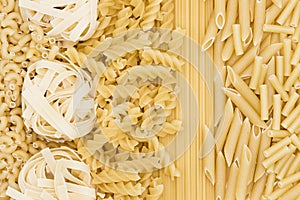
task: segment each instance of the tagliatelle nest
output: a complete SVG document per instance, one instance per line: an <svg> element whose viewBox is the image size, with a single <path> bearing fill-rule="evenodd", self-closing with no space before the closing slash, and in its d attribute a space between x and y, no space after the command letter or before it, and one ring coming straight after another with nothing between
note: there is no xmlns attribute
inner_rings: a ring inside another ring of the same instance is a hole
<svg viewBox="0 0 300 200"><path fill-rule="evenodd" d="M97 18L97 0L53 0L49 1L29 0L20 0L19 3L21 13L24 20L28 20L33 22L49 30L48 36L59 36L67 40L75 42L79 41L83 41L89 39L93 34L96 30L98 25Z"/></svg>
<svg viewBox="0 0 300 200"><path fill-rule="evenodd" d="M24 124L29 129L33 129L33 131L49 140L56 141L72 140L83 136L87 134L93 129L96 116L94 97L94 91L93 82L88 73L80 69L76 65L62 62L53 62L45 60L40 60L30 66L24 80L24 83L22 93L22 105Z"/></svg>
<svg viewBox="0 0 300 200"><path fill-rule="evenodd" d="M91 183L91 174L88 165L82 162L79 156L75 152L75 151L67 147L63 147L52 149L47 148L33 156L26 162L19 175L18 182L21 192L18 191L12 188L8 188L7 193L11 198L18 199L30 200L37 199L44 199L51 200L58 199L71 200L80 199L91 200L96 199L96 192Z"/></svg>

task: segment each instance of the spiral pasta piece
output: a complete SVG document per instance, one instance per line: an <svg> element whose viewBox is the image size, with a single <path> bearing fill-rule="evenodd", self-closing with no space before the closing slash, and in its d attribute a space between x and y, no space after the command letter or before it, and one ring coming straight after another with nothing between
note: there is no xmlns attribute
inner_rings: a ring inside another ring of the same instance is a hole
<svg viewBox="0 0 300 200"><path fill-rule="evenodd" d="M143 21L141 23L141 27L149 29L153 27L155 23L155 19L156 19L160 10L160 2L161 4L162 0L150 0L148 5L146 5L145 12L145 13L143 17Z"/></svg>

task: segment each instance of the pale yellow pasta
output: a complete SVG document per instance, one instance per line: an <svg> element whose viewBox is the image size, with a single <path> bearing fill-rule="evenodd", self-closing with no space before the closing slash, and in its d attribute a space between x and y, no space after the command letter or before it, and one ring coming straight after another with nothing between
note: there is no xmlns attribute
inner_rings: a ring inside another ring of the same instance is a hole
<svg viewBox="0 0 300 200"><path fill-rule="evenodd" d="M221 29L224 27L225 23L225 13L226 1L224 0L216 0L215 3L215 22L218 28Z"/></svg>
<svg viewBox="0 0 300 200"><path fill-rule="evenodd" d="M283 67L284 63L283 56L276 56L275 59L275 63L276 65L275 70L275 74L278 79L281 85L282 84L283 86L284 72L284 65Z"/></svg>
<svg viewBox="0 0 300 200"><path fill-rule="evenodd" d="M286 39L283 40L283 52L284 58L283 56L284 60L284 74L285 76L289 76L291 71L291 66L290 62L291 58L291 40L286 38Z"/></svg>
<svg viewBox="0 0 300 200"><path fill-rule="evenodd" d="M282 140L274 145L271 146L271 147L264 151L264 155L267 157L269 157L273 155L273 154L277 152L284 147L290 144L291 144L291 140L290 137L286 136L288 137L286 137Z"/></svg>
<svg viewBox="0 0 300 200"><path fill-rule="evenodd" d="M281 124L284 128L288 128L295 120L300 113L300 104L298 104L292 111L281 123Z"/></svg>
<svg viewBox="0 0 300 200"><path fill-rule="evenodd" d="M298 65L298 64L300 60L300 44L298 41L298 43L295 50L293 55L291 59L291 64L294 65Z"/></svg>
<svg viewBox="0 0 300 200"><path fill-rule="evenodd" d="M268 129L264 131L262 131L260 144L259 146L259 150L257 160L257 164L254 177L254 182L256 182L264 175L266 170L262 164L263 160L264 162L265 157L263 153L266 149L270 147L271 142L271 138L267 134L269 130Z"/></svg>
<svg viewBox="0 0 300 200"><path fill-rule="evenodd" d="M254 46L258 45L258 43L260 43L263 37L263 27L265 20L266 1L267 0L256 0L255 3L255 12L254 17L253 34L253 42Z"/></svg>
<svg viewBox="0 0 300 200"><path fill-rule="evenodd" d="M231 100L229 99L226 104L225 107L225 113L221 120L220 124L217 129L216 132L215 136L216 142L217 151L221 151L222 150L225 143L228 132L234 115L233 106Z"/></svg>
<svg viewBox="0 0 300 200"><path fill-rule="evenodd" d="M260 79L260 76L263 62L263 58L258 56L256 56L255 59L253 68L250 82L249 84L249 88L250 88L254 90L257 88L259 79Z"/></svg>
<svg viewBox="0 0 300 200"><path fill-rule="evenodd" d="M239 162L235 161L230 167L229 172L227 183L227 189L226 187L225 198L223 199L234 199L235 197L235 193L237 185L237 177L239 173L239 168L237 163Z"/></svg>
<svg viewBox="0 0 300 200"><path fill-rule="evenodd" d="M290 185L286 186L287 187L277 189L270 194L265 197L268 199L273 200L277 199L289 190L292 186L293 185Z"/></svg>
<svg viewBox="0 0 300 200"><path fill-rule="evenodd" d="M245 41L248 37L250 33L250 1L248 0L240 0L239 3L239 20L241 27L241 37L242 41Z"/></svg>
<svg viewBox="0 0 300 200"><path fill-rule="evenodd" d="M295 27L299 26L300 10L300 3L298 0L297 4L294 9L292 17L290 22L290 26Z"/></svg>
<svg viewBox="0 0 300 200"><path fill-rule="evenodd" d="M300 154L298 153L297 153L295 158L291 164L286 175L289 176L293 174L299 169L300 159Z"/></svg>
<svg viewBox="0 0 300 200"><path fill-rule="evenodd" d="M250 169L251 171L252 154L249 148L245 145L244 145L241 157L241 162L239 172L237 178L236 198L237 199L242 199L240 200L246 199L247 186L246 182L247 183L249 177Z"/></svg>
<svg viewBox="0 0 300 200"><path fill-rule="evenodd" d="M256 45L249 50L232 65L232 67L237 74L239 74L243 72L253 61L256 55L257 55L258 48Z"/></svg>
<svg viewBox="0 0 300 200"><path fill-rule="evenodd" d="M216 178L215 193L216 199L220 200L223 199L224 199L225 192L226 178L226 162L222 152L220 152L217 154L216 169Z"/></svg>
<svg viewBox="0 0 300 200"><path fill-rule="evenodd" d="M235 22L238 14L238 0L229 0L227 1L227 5L226 16L225 25L222 31L221 40L222 41L224 41L232 35L232 26Z"/></svg>
<svg viewBox="0 0 300 200"><path fill-rule="evenodd" d="M214 185L215 183L215 152L215 148L213 147L209 154L204 157L203 162L204 168L204 172L209 181ZM210 137L214 137L211 134L212 134L207 126L205 124L204 129L206 136L205 138ZM210 133L211 136L209 136Z"/></svg>
<svg viewBox="0 0 300 200"><path fill-rule="evenodd" d="M243 124L241 129L239 138L235 152L234 159L234 160L238 160L236 161L241 162L241 156L244 144L245 145L247 145L251 134L250 129L251 131L251 128L250 123L248 118L246 118L243 122Z"/></svg>
<svg viewBox="0 0 300 200"><path fill-rule="evenodd" d="M232 55L234 50L234 48L233 37L229 37L226 41L223 48L222 49L222 60L224 61L228 61Z"/></svg>
<svg viewBox="0 0 300 200"><path fill-rule="evenodd" d="M247 102L237 91L232 89L227 88L225 89L224 90L225 93L233 102L245 116L249 118L250 122L257 126L262 128L266 128L267 126L260 118L260 117L256 112Z"/></svg>
<svg viewBox="0 0 300 200"><path fill-rule="evenodd" d="M300 74L300 64L299 64L297 65L296 65L288 78L285 82L284 84L284 88L287 92L288 91L290 90L292 86L298 78Z"/></svg>
<svg viewBox="0 0 300 200"><path fill-rule="evenodd" d="M215 40L215 38L217 34L218 29L216 24L215 21L215 16L216 15L212 14L210 19L208 27L204 38L201 46L202 51L205 51L210 48L213 44Z"/></svg>
<svg viewBox="0 0 300 200"><path fill-rule="evenodd" d="M283 101L286 102L288 101L289 97L288 93L285 91L282 85L279 81L277 77L275 76L277 75L272 74L274 75L269 76L269 78L268 78L271 83L273 87L278 93L279 94L280 94Z"/></svg>
<svg viewBox="0 0 300 200"><path fill-rule="evenodd" d="M289 168L295 157L295 155L293 154L290 156L289 156L285 164L279 171L276 177L277 179L282 180L285 176Z"/></svg>
<svg viewBox="0 0 300 200"><path fill-rule="evenodd" d="M298 184L294 186L285 192L279 199L279 200L292 199L297 199L295 198L299 197L300 193L300 183L298 183Z"/></svg>
<svg viewBox="0 0 300 200"><path fill-rule="evenodd" d="M283 6L283 0L271 0L274 4L275 5L279 8L282 8Z"/></svg>
<svg viewBox="0 0 300 200"><path fill-rule="evenodd" d="M235 109L234 115L229 132L228 133L226 142L224 148L224 155L228 166L231 166L238 141L240 133L242 127L243 121L240 111L237 109Z"/></svg>
<svg viewBox="0 0 300 200"><path fill-rule="evenodd" d="M289 131L285 130L270 130L268 131L268 135L269 137L278 138L286 138L286 137L291 135L291 133Z"/></svg>
<svg viewBox="0 0 300 200"><path fill-rule="evenodd" d="M240 24L234 24L232 25L232 29L233 35L232 33L234 47L235 51L235 53L237 56L245 54L244 53L242 41L241 28Z"/></svg>
<svg viewBox="0 0 300 200"><path fill-rule="evenodd" d="M276 176L274 172L270 172L268 175L266 185L264 192L264 196L266 196L272 193L272 192L274 188L274 183L276 179Z"/></svg>
<svg viewBox="0 0 300 200"><path fill-rule="evenodd" d="M258 88L260 88L260 94L261 110L261 120L268 120L269 118L269 114L268 97L268 92L267 87L266 85L262 85Z"/></svg>
<svg viewBox="0 0 300 200"><path fill-rule="evenodd" d="M273 114L272 129L275 130L280 130L281 115L281 111L282 107L281 99L280 95L276 94L277 95L273 95Z"/></svg>
<svg viewBox="0 0 300 200"><path fill-rule="evenodd" d="M289 34L294 34L295 30L295 28L287 26L276 25L264 24L263 29L264 32L276 33Z"/></svg>
<svg viewBox="0 0 300 200"><path fill-rule="evenodd" d="M290 0L285 7L279 16L276 21L277 23L283 25L292 12L296 5L297 5L298 1L299 0Z"/></svg>
<svg viewBox="0 0 300 200"><path fill-rule="evenodd" d="M234 70L233 68L229 67L227 67L228 75L230 81L236 89L251 106L258 114L260 111L260 102L258 98L254 93L248 86Z"/></svg>
<svg viewBox="0 0 300 200"><path fill-rule="evenodd" d="M264 174L261 178L254 183L250 196L250 199L253 200L260 200L264 191L266 182L267 180L267 175Z"/></svg>
<svg viewBox="0 0 300 200"><path fill-rule="evenodd" d="M281 188L283 188L292 183L294 183L300 180L300 172L296 172L298 173L295 173L285 178L278 182L278 186Z"/></svg>
<svg viewBox="0 0 300 200"><path fill-rule="evenodd" d="M248 185L253 182L255 170L256 170L258 154L261 141L261 129L255 126L252 126L250 138L249 143L248 145L252 155L252 158L250 166L250 171L248 175Z"/></svg>
<svg viewBox="0 0 300 200"><path fill-rule="evenodd" d="M277 161L284 157L286 155L290 152L290 149L286 146L283 147L275 153L273 154L263 161L263 166L266 168L268 168Z"/></svg>

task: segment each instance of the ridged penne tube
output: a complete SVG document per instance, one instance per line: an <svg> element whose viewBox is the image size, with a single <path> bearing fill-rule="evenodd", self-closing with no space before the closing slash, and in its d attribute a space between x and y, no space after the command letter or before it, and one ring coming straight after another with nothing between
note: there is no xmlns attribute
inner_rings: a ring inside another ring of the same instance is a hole
<svg viewBox="0 0 300 200"><path fill-rule="evenodd" d="M238 161L234 161L232 165L230 166L228 178L227 182L227 186L225 194L225 199L235 199L235 195L237 184L237 177L239 172Z"/></svg>
<svg viewBox="0 0 300 200"><path fill-rule="evenodd" d="M272 173L268 174L268 175L265 188L264 192L264 196L266 196L270 195L273 191L274 187L274 183L276 179L276 177L275 173Z"/></svg>
<svg viewBox="0 0 300 200"><path fill-rule="evenodd" d="M299 0L290 0L285 7L279 16L276 21L278 24L283 25L292 12L296 5L297 5L298 1Z"/></svg>
<svg viewBox="0 0 300 200"><path fill-rule="evenodd" d="M220 152L217 154L216 169L216 180L215 191L215 195L216 199L220 199L218 200L224 199L225 194L226 176L226 162L222 152Z"/></svg>
<svg viewBox="0 0 300 200"><path fill-rule="evenodd" d="M251 164L248 180L248 186L252 181L253 183L254 175L257 165L257 159L259 151L259 149L261 141L261 130L259 127L253 126L252 126L250 138L249 143L249 145L248 145L252 155L252 159Z"/></svg>
<svg viewBox="0 0 300 200"><path fill-rule="evenodd" d="M294 65L298 65L298 64L300 60L300 42L298 42L298 43L295 50L293 55L291 59L291 64Z"/></svg>
<svg viewBox="0 0 300 200"><path fill-rule="evenodd" d="M271 138L267 134L269 130L268 129L263 131L262 130L260 145L259 144L259 149L257 161L257 164L254 177L254 182L257 182L265 173L265 169L262 163L264 161L265 157L263 153L264 151L270 147L271 142Z"/></svg>
<svg viewBox="0 0 300 200"><path fill-rule="evenodd" d="M225 18L226 11L225 10L226 4L226 0L215 0L215 22L218 28L221 29L224 27L226 19L225 21Z"/></svg>
<svg viewBox="0 0 300 200"><path fill-rule="evenodd" d="M244 122L243 120L243 123L240 134L236 149L234 157L234 160L238 160L236 161L241 162L241 156L244 144L245 145L247 145L251 134L251 128L250 123L248 118L245 118Z"/></svg>
<svg viewBox="0 0 300 200"><path fill-rule="evenodd" d="M298 184L294 186L288 190L278 199L280 200L293 199L297 199L295 198L299 197L300 193L300 183L298 183Z"/></svg>
<svg viewBox="0 0 300 200"><path fill-rule="evenodd" d="M274 96L273 94L273 117L272 126L272 130L280 130L281 116L281 106L282 108L281 98L279 94L275 94Z"/></svg>
<svg viewBox="0 0 300 200"><path fill-rule="evenodd" d="M290 152L290 149L286 146L285 146L282 148L277 152L273 154L269 157L263 161L263 166L266 168L268 168L277 161L284 157L286 155Z"/></svg>
<svg viewBox="0 0 300 200"><path fill-rule="evenodd" d="M300 139L294 134L291 136L290 136L292 143L299 151L300 149Z"/></svg>
<svg viewBox="0 0 300 200"><path fill-rule="evenodd" d="M290 23L290 26L295 27L299 26L300 12L300 2L298 1L297 5L296 5L294 10L293 13Z"/></svg>
<svg viewBox="0 0 300 200"><path fill-rule="evenodd" d="M277 143L273 145L269 148L263 152L265 156L265 157L269 157L271 156L281 149L285 146L289 145L290 143L291 145L291 141L290 137L285 137L284 139Z"/></svg>
<svg viewBox="0 0 300 200"><path fill-rule="evenodd" d="M261 68L261 72L258 83L258 86L260 86L264 84L265 84L266 80L266 76L268 72L268 66L267 64L263 64ZM256 88L255 92L256 94L260 94L260 89L258 88L260 87ZM269 92L268 88L267 86L267 89Z"/></svg>
<svg viewBox="0 0 300 200"><path fill-rule="evenodd" d="M254 62L254 64L251 77L249 85L249 89L250 88L254 90L257 88L259 79L260 78L261 70L263 62L262 63L263 59L263 58L259 56L256 56Z"/></svg>
<svg viewBox="0 0 300 200"><path fill-rule="evenodd" d="M209 181L214 185L215 183L215 149L213 146L213 148L209 153L208 155L207 155L203 158L204 172ZM212 134L207 126L205 124L204 128L205 136L206 134L205 138L209 137L213 137Z"/></svg>
<svg viewBox="0 0 300 200"><path fill-rule="evenodd" d="M217 33L218 29L215 22L215 17L214 12L211 16L207 29L206 33L201 46L202 51L205 51L210 48L213 44L215 40Z"/></svg>
<svg viewBox="0 0 300 200"><path fill-rule="evenodd" d="M284 128L288 128L297 117L298 115L299 117L300 111L300 104L298 104L291 112L281 123L281 124Z"/></svg>
<svg viewBox="0 0 300 200"><path fill-rule="evenodd" d="M249 35L250 33L250 1L248 0L239 0L239 15L238 13L239 18L239 22L241 26L241 35L242 41L245 41Z"/></svg>
<svg viewBox="0 0 300 200"><path fill-rule="evenodd" d="M282 180L285 176L289 168L295 157L294 153L293 155L292 153L288 158L287 162L285 164L279 171L276 177L277 179Z"/></svg>
<svg viewBox="0 0 300 200"><path fill-rule="evenodd" d="M224 48L222 50L222 60L224 61L228 61L232 55L234 50L234 48L233 37L229 37L226 41L224 45Z"/></svg>
<svg viewBox="0 0 300 200"><path fill-rule="evenodd" d="M265 20L266 1L267 0L256 0L255 3L255 9L253 31L253 42L254 46L256 46L261 42L263 35L263 27Z"/></svg>
<svg viewBox="0 0 300 200"><path fill-rule="evenodd" d="M258 98L254 93L248 86L241 78L232 68L228 66L227 68L228 74L229 79L232 84L236 89L251 106L258 114L260 111L260 102Z"/></svg>
<svg viewBox="0 0 300 200"><path fill-rule="evenodd" d="M232 26L235 22L237 17L238 11L238 0L229 0L227 1L226 18L225 25L222 31L222 33L221 40L224 41L232 35Z"/></svg>
<svg viewBox="0 0 300 200"><path fill-rule="evenodd" d="M285 91L283 87L280 83L277 77L273 74L274 75L269 76L269 80L271 83L273 87L278 93L279 94L280 94L283 101L286 102L288 101L289 97L288 93Z"/></svg>
<svg viewBox="0 0 300 200"><path fill-rule="evenodd" d="M232 65L232 67L237 74L239 74L241 73L253 62L258 50L258 48L257 46L253 46L253 47L244 54L243 54L241 58Z"/></svg>
<svg viewBox="0 0 300 200"><path fill-rule="evenodd" d="M243 149L242 154L239 172L237 178L236 198L237 199L242 200L246 199L247 185L248 184L246 184L248 180L251 167L252 158L252 154L249 148L245 145L244 145Z"/></svg>
<svg viewBox="0 0 300 200"><path fill-rule="evenodd" d="M262 198L262 196L264 191L267 178L267 175L263 175L261 178L254 183L250 196L250 199L253 200L261 200Z"/></svg>
<svg viewBox="0 0 300 200"><path fill-rule="evenodd" d="M300 73L300 64L296 65L292 72L284 84L284 86L283 86L286 91L289 91L293 85L299 77Z"/></svg>
<svg viewBox="0 0 300 200"><path fill-rule="evenodd" d="M214 43L213 48L214 63L217 68L217 69L216 73L220 73L221 75L222 70L225 66L224 67L224 62L222 58L222 53L225 45L224 44L221 40L221 35L222 34L218 33ZM215 75L218 76L219 76L219 74Z"/></svg>
<svg viewBox="0 0 300 200"><path fill-rule="evenodd" d="M281 43L276 43L269 45L269 46L262 50L259 56L263 57L263 63L265 63L269 61L272 57L273 56L283 47L283 44Z"/></svg>
<svg viewBox="0 0 300 200"><path fill-rule="evenodd" d="M292 41L294 42L298 42L300 39L300 26L297 26L297 27L293 36L292 37Z"/></svg>
<svg viewBox="0 0 300 200"><path fill-rule="evenodd" d="M285 130L269 130L267 135L269 136L267 137L278 138L284 138L291 135L291 133L289 131Z"/></svg>
<svg viewBox="0 0 300 200"><path fill-rule="evenodd" d="M300 180L300 172L296 172L298 173L295 173L285 178L278 182L278 186L281 188L283 188L290 184L294 183Z"/></svg>
<svg viewBox="0 0 300 200"><path fill-rule="evenodd" d="M238 141L240 133L242 127L243 121L240 111L237 109L235 109L235 111L231 126L227 136L227 139L224 148L224 154L228 167L231 165L236 148Z"/></svg>
<svg viewBox="0 0 300 200"><path fill-rule="evenodd" d="M277 33L290 34L294 34L295 30L295 28L287 26L275 25L268 24L264 24L263 29L264 32Z"/></svg>
<svg viewBox="0 0 300 200"><path fill-rule="evenodd" d="M234 47L235 51L235 53L237 56L245 54L244 53L242 41L241 32L241 28L240 24L234 24L232 25L232 29L233 35L232 33Z"/></svg>
<svg viewBox="0 0 300 200"><path fill-rule="evenodd" d="M226 105L225 104L224 114L220 123L220 124L217 129L215 136L216 142L217 152L222 150L225 143L226 139L234 114L233 107L232 103L230 99L228 99Z"/></svg>
<svg viewBox="0 0 300 200"><path fill-rule="evenodd" d="M284 74L285 76L289 76L291 72L291 66L290 62L291 58L291 39L287 39L287 38L283 40L283 53L284 57L283 55L284 61Z"/></svg>
<svg viewBox="0 0 300 200"><path fill-rule="evenodd" d="M290 133L295 133L298 129L300 125L300 117L297 117L290 125L287 129L288 129L288 131L292 132Z"/></svg>
<svg viewBox="0 0 300 200"><path fill-rule="evenodd" d="M245 116L249 118L250 122L257 126L262 128L266 128L267 127L265 123L261 120L259 115L256 112L247 102L236 90L228 88L225 88L224 91L225 93L239 109Z"/></svg>
<svg viewBox="0 0 300 200"><path fill-rule="evenodd" d="M258 88L260 88L260 95L261 111L261 120L268 120L269 118L269 114L268 97L268 92L267 85L262 85Z"/></svg>

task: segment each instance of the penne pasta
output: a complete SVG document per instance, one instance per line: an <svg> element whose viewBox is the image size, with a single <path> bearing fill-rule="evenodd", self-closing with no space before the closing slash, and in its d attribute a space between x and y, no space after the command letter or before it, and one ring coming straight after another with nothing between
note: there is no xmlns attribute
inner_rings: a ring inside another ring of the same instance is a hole
<svg viewBox="0 0 300 200"><path fill-rule="evenodd" d="M271 138L284 138L291 135L291 133L289 131L285 130L269 130L267 135Z"/></svg>
<svg viewBox="0 0 300 200"><path fill-rule="evenodd" d="M267 0L255 0L255 7L254 16L253 33L253 42L254 46L256 46L261 42L263 35L263 28L265 20L266 1Z"/></svg>
<svg viewBox="0 0 300 200"><path fill-rule="evenodd" d="M295 198L299 197L300 193L300 183L298 183L298 184L294 186L285 192L279 199L279 200L292 199L297 199Z"/></svg>
<svg viewBox="0 0 300 200"><path fill-rule="evenodd" d="M261 120L268 120L269 118L269 113L268 98L268 94L267 85L261 85L260 87L260 91L261 113L260 111L261 115Z"/></svg>
<svg viewBox="0 0 300 200"><path fill-rule="evenodd" d="M295 30L295 28L287 26L276 25L264 24L263 26L263 30L264 32L277 33L290 34L294 34Z"/></svg>
<svg viewBox="0 0 300 200"><path fill-rule="evenodd" d="M283 85L284 73L284 68L283 63L284 65L283 56L276 56L275 59L276 66L275 69L275 74L279 81L281 85Z"/></svg>
<svg viewBox="0 0 300 200"><path fill-rule="evenodd" d="M274 75L269 76L269 80L273 87L278 93L279 94L280 94L283 101L286 102L288 101L289 97L288 93L285 91L283 87L280 83L277 77L273 74Z"/></svg>
<svg viewBox="0 0 300 200"><path fill-rule="evenodd" d="M240 24L234 24L232 25L232 29L233 35L232 33L234 47L235 51L235 53L237 56L245 54L244 53L242 42L241 28Z"/></svg>
<svg viewBox="0 0 300 200"><path fill-rule="evenodd" d="M225 93L233 102L245 116L249 118L250 122L257 126L262 128L266 128L267 126L260 118L260 117L256 112L247 102L236 90L228 88L225 88L224 91Z"/></svg>
<svg viewBox="0 0 300 200"><path fill-rule="evenodd" d="M299 26L300 12L300 2L298 1L297 5L296 5L294 10L293 13L290 23L290 26L294 27L298 27Z"/></svg>
<svg viewBox="0 0 300 200"><path fill-rule="evenodd" d="M297 4L298 2L298 0L289 0L287 4L279 16L276 21L278 24L283 25L286 21L287 19L290 15Z"/></svg>
<svg viewBox="0 0 300 200"><path fill-rule="evenodd" d="M235 111L231 126L228 134L226 142L224 148L224 154L228 167L231 165L238 141L240 133L242 127L243 121L240 111L236 108Z"/></svg>
<svg viewBox="0 0 300 200"><path fill-rule="evenodd" d="M215 16L216 15L212 14L210 19L209 24L207 28L207 30L201 46L202 51L205 51L209 49L213 44L215 40L217 33L218 29L215 22Z"/></svg>
<svg viewBox="0 0 300 200"><path fill-rule="evenodd" d="M245 41L248 37L250 33L250 1L248 0L239 0L239 12L238 14L239 18L239 22L241 26L241 37L242 41Z"/></svg>
<svg viewBox="0 0 300 200"><path fill-rule="evenodd" d="M248 180L251 167L252 158L252 154L249 148L245 145L244 145L242 153L241 162L239 172L237 178L236 198L237 199L242 200L246 199L247 185L248 184L246 184Z"/></svg>
<svg viewBox="0 0 300 200"><path fill-rule="evenodd" d="M258 50L258 47L256 46L254 46L250 49L240 58L232 65L232 67L237 74L239 74L241 73L253 62Z"/></svg>
<svg viewBox="0 0 300 200"><path fill-rule="evenodd" d="M272 57L273 56L279 51L280 51L283 46L283 44L281 43L275 43L273 44L272 44L264 49L260 52L260 56L263 57L263 63L265 63L269 62L269 61Z"/></svg>
<svg viewBox="0 0 300 200"><path fill-rule="evenodd" d="M248 145L250 150L252 154L252 158L250 171L248 179L248 185L252 182L253 182L255 170L256 170L259 147L261 142L261 129L255 126L252 126L250 138L249 145Z"/></svg>
<svg viewBox="0 0 300 200"><path fill-rule="evenodd" d="M224 199L225 194L226 176L226 162L222 152L220 152L217 154L216 169L216 178L215 193L216 199L220 199L218 200Z"/></svg>
<svg viewBox="0 0 300 200"><path fill-rule="evenodd" d="M225 14L226 0L215 0L215 21L216 25L218 28L219 29L223 29L223 28L225 24Z"/></svg>
<svg viewBox="0 0 300 200"><path fill-rule="evenodd" d="M293 153L291 156L287 157L288 159L284 166L280 169L276 177L277 179L282 180L285 176L289 168L295 157L295 156Z"/></svg>
<svg viewBox="0 0 300 200"><path fill-rule="evenodd" d="M280 95L276 94L277 95L273 95L273 117L272 126L272 130L280 130L281 116L281 106L282 108L281 103L282 105L281 100L281 99Z"/></svg>
<svg viewBox="0 0 300 200"><path fill-rule="evenodd" d="M276 179L276 175L273 173L272 173L268 174L268 175L265 188L264 192L264 196L268 197L266 196L268 196L273 192L274 188L274 184Z"/></svg>
<svg viewBox="0 0 300 200"><path fill-rule="evenodd" d="M264 64L263 63L261 70L260 79L259 77L258 85L260 86L264 84L265 84L266 80L266 76L268 72L268 65ZM255 91L256 94L260 94L260 91L259 86ZM269 91L269 89L267 86L267 90Z"/></svg>
<svg viewBox="0 0 300 200"><path fill-rule="evenodd" d="M254 183L250 196L250 199L253 200L261 200L262 198L263 193L264 191L267 178L267 175L266 174L262 174L264 175L258 180Z"/></svg>
<svg viewBox="0 0 300 200"><path fill-rule="evenodd" d="M288 170L287 175L288 176L292 175L293 174L299 169L300 161L300 154L298 153L297 153L295 158L291 164L291 165Z"/></svg>
<svg viewBox="0 0 300 200"><path fill-rule="evenodd" d="M254 61L254 65L253 67L251 79L249 84L249 88L253 89L254 91L257 88L259 79L260 77L263 61L263 58L258 56L256 56Z"/></svg>
<svg viewBox="0 0 300 200"><path fill-rule="evenodd" d="M286 146L284 146L284 147L280 149L280 150L269 157L263 161L263 166L266 168L270 167L273 164L277 161L284 157L286 155L290 152L290 149Z"/></svg>
<svg viewBox="0 0 300 200"><path fill-rule="evenodd" d="M282 8L283 4L283 1L281 0L272 0L272 1L278 8Z"/></svg>
<svg viewBox="0 0 300 200"><path fill-rule="evenodd" d="M268 158L269 157L281 149L285 146L289 145L290 143L291 145L291 141L290 137L287 137L285 138L279 142L274 145L273 145L269 148L263 152L265 156L266 157Z"/></svg>
<svg viewBox="0 0 300 200"><path fill-rule="evenodd" d="M292 185L290 185L286 186L287 187L277 189L266 197L267 199L274 200L279 198L280 197L292 187Z"/></svg>
<svg viewBox="0 0 300 200"><path fill-rule="evenodd" d="M233 37L229 37L226 41L224 45L224 48L222 48L222 60L224 61L228 61L231 57L233 55L234 47L233 41Z"/></svg>
<svg viewBox="0 0 300 200"><path fill-rule="evenodd" d="M289 185L290 184L294 183L300 180L300 172L298 172L296 173L291 175L285 178L278 182L278 186L281 188L283 188Z"/></svg>
<svg viewBox="0 0 300 200"><path fill-rule="evenodd" d="M235 194L237 186L237 177L239 173L239 168L236 160L230 167L229 172L229 176L227 182L227 186L225 194L225 199L233 199L235 198Z"/></svg>
<svg viewBox="0 0 300 200"><path fill-rule="evenodd" d="M245 145L247 145L251 134L250 133L251 128L250 123L248 118L246 118L243 122L243 123L240 134L236 149L234 157L234 160L238 160L236 161L241 162L241 156L244 144Z"/></svg>
<svg viewBox="0 0 300 200"><path fill-rule="evenodd" d="M215 183L215 148L213 148L209 153L208 155L203 158L203 160L204 172L206 176L213 186ZM212 134L207 126L205 124L204 129L204 131L206 135L205 138L209 137L213 137Z"/></svg>
<svg viewBox="0 0 300 200"><path fill-rule="evenodd" d="M237 17L238 9L238 0L228 0L227 3L226 18L225 25L222 31L221 41L224 41L229 38L232 34L232 26L235 22Z"/></svg>
<svg viewBox="0 0 300 200"><path fill-rule="evenodd" d="M292 72L286 81L284 85L284 89L287 91L289 91L299 77L300 73L300 64L299 64L295 66Z"/></svg>
<svg viewBox="0 0 300 200"><path fill-rule="evenodd" d="M291 59L291 64L295 66L295 65L299 65L300 57L300 42L298 42L298 43L295 50L293 55ZM300 34L300 31L299 32Z"/></svg>
<svg viewBox="0 0 300 200"><path fill-rule="evenodd" d="M283 55L284 61L284 76L289 76L291 72L291 66L290 62L291 58L291 40L289 39L284 39L283 42L283 53L284 57Z"/></svg>
<svg viewBox="0 0 300 200"><path fill-rule="evenodd" d="M264 23L268 24L272 24L278 16L279 16L283 9L289 1L290 0L282 0L282 7L279 7L275 4L274 4L267 9L266 14L266 22Z"/></svg>
<svg viewBox="0 0 300 200"><path fill-rule="evenodd" d="M297 26L297 27L293 36L292 37L292 41L294 42L298 42L300 39L300 26Z"/></svg>

